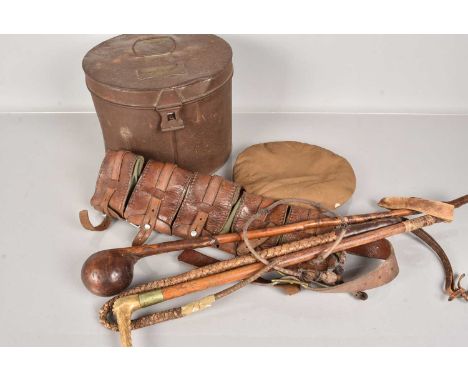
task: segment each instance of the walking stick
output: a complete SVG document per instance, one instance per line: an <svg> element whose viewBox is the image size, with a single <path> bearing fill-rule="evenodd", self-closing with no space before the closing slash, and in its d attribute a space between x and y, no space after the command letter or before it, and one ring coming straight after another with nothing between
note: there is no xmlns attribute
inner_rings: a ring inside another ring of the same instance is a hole
<svg viewBox="0 0 468 382"><path fill-rule="evenodd" d="M332 250L328 244L321 244L307 249L284 255L272 253L270 257L277 258L267 265L255 261L253 257L247 256L244 261L248 264L218 273L212 267L226 262L217 263L196 270L197 275L205 275L200 277L195 277L195 272L190 276L186 272L185 279L180 275L135 288L111 300L101 308L101 322L111 329L120 331L122 345L131 346L131 329L139 328L170 319L178 318L210 306L217 300L229 294L259 277L266 272L277 267L285 267L305 262L313 259L322 260L333 252L343 251L348 249L377 241L400 233L411 232L436 223L443 220L428 214L412 219L348 237L334 243ZM237 281L243 280L232 287L181 307L156 313L131 321L132 313L145 307L195 292ZM468 195L450 202L454 207L458 207L468 202ZM117 321L117 325L108 322L108 316L111 308ZM317 239L330 239L330 233L316 236ZM429 210L437 215L439 213L432 211L434 205L430 205ZM249 264L247 257L251 258L254 262ZM444 211L446 219L451 221L451 216L447 216ZM393 201L389 201L388 207L392 207ZM422 209L429 209L424 205Z"/></svg>
<svg viewBox="0 0 468 382"><path fill-rule="evenodd" d="M111 296L121 292L129 286L133 279L133 272L135 264L141 259L150 256L169 252L207 247L218 247L223 244L238 242L244 240L244 233L228 233L214 236L186 239L147 245L109 249L94 253L83 264L81 275L82 281L88 290L99 296ZM320 228L335 227L344 224L358 224L377 221L392 221L384 219L390 219L412 215L418 212L405 208L396 210L353 215L341 217L322 217L318 219L288 224L280 226L251 230L246 233L247 238L251 240Z"/></svg>

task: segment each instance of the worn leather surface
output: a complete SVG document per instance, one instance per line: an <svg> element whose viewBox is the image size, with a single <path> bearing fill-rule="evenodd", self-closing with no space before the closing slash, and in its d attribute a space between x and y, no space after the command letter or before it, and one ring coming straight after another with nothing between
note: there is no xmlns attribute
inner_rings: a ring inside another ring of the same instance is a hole
<svg viewBox="0 0 468 382"><path fill-rule="evenodd" d="M313 288L314 291L326 293L353 293L376 288L391 282L399 274L399 269L392 244L386 239L383 239L364 245L350 249L349 252L360 256L383 260L375 269L356 278L337 285L325 288Z"/></svg>
<svg viewBox="0 0 468 382"><path fill-rule="evenodd" d="M102 163L98 177L95 192L91 199L91 205L96 209L114 218L123 218L124 212L131 186L131 179L136 160L136 155L127 151L108 151Z"/></svg>
<svg viewBox="0 0 468 382"><path fill-rule="evenodd" d="M241 232L244 226L252 215L256 214L260 210L267 207L275 201L272 199L244 192L241 199L241 203L236 213L231 230L234 232ZM263 215L256 219L250 224L249 229L256 229L271 226L276 226L283 225L286 220L289 206L285 205L279 205L266 215ZM260 244L260 248L276 245L279 241L280 237L272 237Z"/></svg>
<svg viewBox="0 0 468 382"><path fill-rule="evenodd" d="M399 270L393 247L388 240L384 239L352 248L346 252L356 255L369 258L377 259L382 261L376 268L353 279L343 282L342 277L342 268L345 257L344 253L331 256L319 264L310 263L309 270L315 269L320 272L333 272L338 276L335 284L310 289L318 292L333 293L352 293L359 292L375 288L386 284L393 280L398 274ZM178 260L197 267L201 267L219 261L211 257L193 250L185 250L179 255ZM291 268L292 269L304 268L304 263L303 263Z"/></svg>
<svg viewBox="0 0 468 382"><path fill-rule="evenodd" d="M173 226L173 234L182 237L197 237L202 235L219 233L224 226L234 205L239 197L240 187L236 184L226 180L218 176L212 176L196 173L188 187L187 193Z"/></svg>
<svg viewBox="0 0 468 382"><path fill-rule="evenodd" d="M205 175L184 170L171 163L164 163L152 160L147 162L134 189L131 190L131 176L136 156L128 151L114 151L108 150L102 164L92 202L95 208L115 218L124 218L131 223L140 227L132 245L140 245L146 242L153 231L184 237L193 237L219 234L227 226L231 232L240 232L252 215L272 204L275 200L245 192L240 185L218 176ZM249 229L276 226L318 217L319 210L297 206L279 205L271 211L261 215L251 223ZM315 229L313 232L292 234L260 240L253 244L260 249L295 240L318 233ZM243 243L232 243L220 246L220 249L232 253L246 253ZM99 230L105 229L108 225L104 224Z"/></svg>
<svg viewBox="0 0 468 382"><path fill-rule="evenodd" d="M143 225L150 221L153 214L156 218L150 228L166 234L172 234L171 226L179 209L184 197L189 183L193 176L192 172L179 168L172 164L165 164L150 160L146 165L129 201L128 205L125 211L125 218L130 222L138 226ZM149 206L158 204L157 210ZM156 199L159 202L155 204Z"/></svg>
<svg viewBox="0 0 468 382"><path fill-rule="evenodd" d="M311 208L306 208L294 205L290 207L289 212L285 222L285 224L289 224L307 220L319 219L321 215L321 211L317 208L309 207ZM282 236L282 242L289 242L302 239L311 235L315 235L326 232L328 230L325 228L315 228L310 230L290 233Z"/></svg>

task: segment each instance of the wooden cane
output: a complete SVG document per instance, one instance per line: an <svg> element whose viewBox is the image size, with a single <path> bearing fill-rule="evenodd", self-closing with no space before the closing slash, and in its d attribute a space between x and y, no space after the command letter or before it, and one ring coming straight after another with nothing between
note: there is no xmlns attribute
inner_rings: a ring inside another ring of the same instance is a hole
<svg viewBox="0 0 468 382"><path fill-rule="evenodd" d="M134 266L138 260L150 256L175 251L208 247L219 247L219 245L243 240L243 233L229 233L208 237L202 237L194 239L185 239L148 245L110 249L97 252L89 257L82 266L81 277L83 283L89 291L100 296L110 296L120 293L130 285L133 279ZM407 216L417 213L414 209L404 209L393 210L333 218L327 217L279 226L247 231L248 240L257 239L318 228L335 227L341 224L359 224ZM465 196L446 203L446 205L456 206L462 202ZM410 203L413 208L417 208L418 204ZM380 203L386 206L385 198ZM416 200L419 198L407 198L407 200ZM419 204L424 204L425 200L420 200ZM430 205L437 205L442 202L438 202Z"/></svg>
<svg viewBox="0 0 468 382"><path fill-rule="evenodd" d="M90 292L100 296L111 296L121 292L129 286L133 279L134 266L138 260L150 256L175 251L208 247L218 247L222 244L243 241L243 233L228 233L214 236L191 239L185 239L148 245L110 249L97 252L90 256L83 265L81 273L82 282ZM247 236L250 240L257 239L320 228L335 227L344 224L357 224L412 215L419 212L412 209L403 208L394 210L332 218L327 217L279 226L253 230L248 231ZM407 203L414 209L425 202L417 198L407 198L402 200L416 201L416 203ZM456 207L464 197L445 203ZM381 205L387 207L387 199L382 199ZM429 204L438 206L440 202Z"/></svg>
<svg viewBox="0 0 468 382"><path fill-rule="evenodd" d="M217 286L245 279L257 274L266 265L259 263L254 263L219 273L173 285L170 285L139 294L129 295L119 298L113 303L113 313L116 318L121 337L122 345L127 346L131 345L130 329L131 331L130 319L133 312L139 309L178 297ZM397 234L414 231L441 221L441 220L429 215L423 216L346 238L335 247L334 252L341 251L366 244L392 236ZM315 247L282 256L275 260L275 265L286 267L314 259L325 251L329 245L323 244ZM171 310L173 318L184 316L189 312L198 311L212 305L217 298L215 294L185 306ZM465 196L454 201L454 206L458 207L467 202L468 198ZM139 326L136 322L131 326ZM147 319L143 317L138 320ZM160 312L164 315L167 312Z"/></svg>
<svg viewBox="0 0 468 382"><path fill-rule="evenodd" d="M213 236L179 240L154 244L104 250L92 254L83 265L81 273L81 279L86 288L93 293L100 296L112 296L126 289L131 283L133 279L133 272L136 262L145 257L181 250L208 247L218 247L223 244L243 241L243 233L228 233ZM320 228L336 227L344 223L354 225L412 215L418 213L413 210L405 209L377 212L365 214L360 214L334 218L326 217L273 227L251 230L247 231L247 237L251 240Z"/></svg>

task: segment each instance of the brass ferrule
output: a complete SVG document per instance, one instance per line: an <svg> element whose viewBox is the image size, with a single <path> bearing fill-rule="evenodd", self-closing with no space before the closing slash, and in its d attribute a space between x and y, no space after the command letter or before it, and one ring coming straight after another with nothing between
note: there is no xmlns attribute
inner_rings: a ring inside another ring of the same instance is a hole
<svg viewBox="0 0 468 382"><path fill-rule="evenodd" d="M141 308L142 308L156 304L161 302L165 300L164 299L163 294L161 289L157 289L155 290L139 294L138 296Z"/></svg>

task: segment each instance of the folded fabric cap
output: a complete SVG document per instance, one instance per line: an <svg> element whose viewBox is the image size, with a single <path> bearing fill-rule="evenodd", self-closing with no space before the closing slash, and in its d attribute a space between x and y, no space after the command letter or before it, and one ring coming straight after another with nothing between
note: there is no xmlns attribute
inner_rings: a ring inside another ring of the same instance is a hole
<svg viewBox="0 0 468 382"><path fill-rule="evenodd" d="M253 193L274 199L295 198L307 199L319 203L328 209L334 209L348 200L355 190L356 180L354 172L348 161L342 157L322 147L294 141L281 141L257 144L249 147L238 156L235 163L233 172L234 180L245 188L247 192Z"/></svg>

